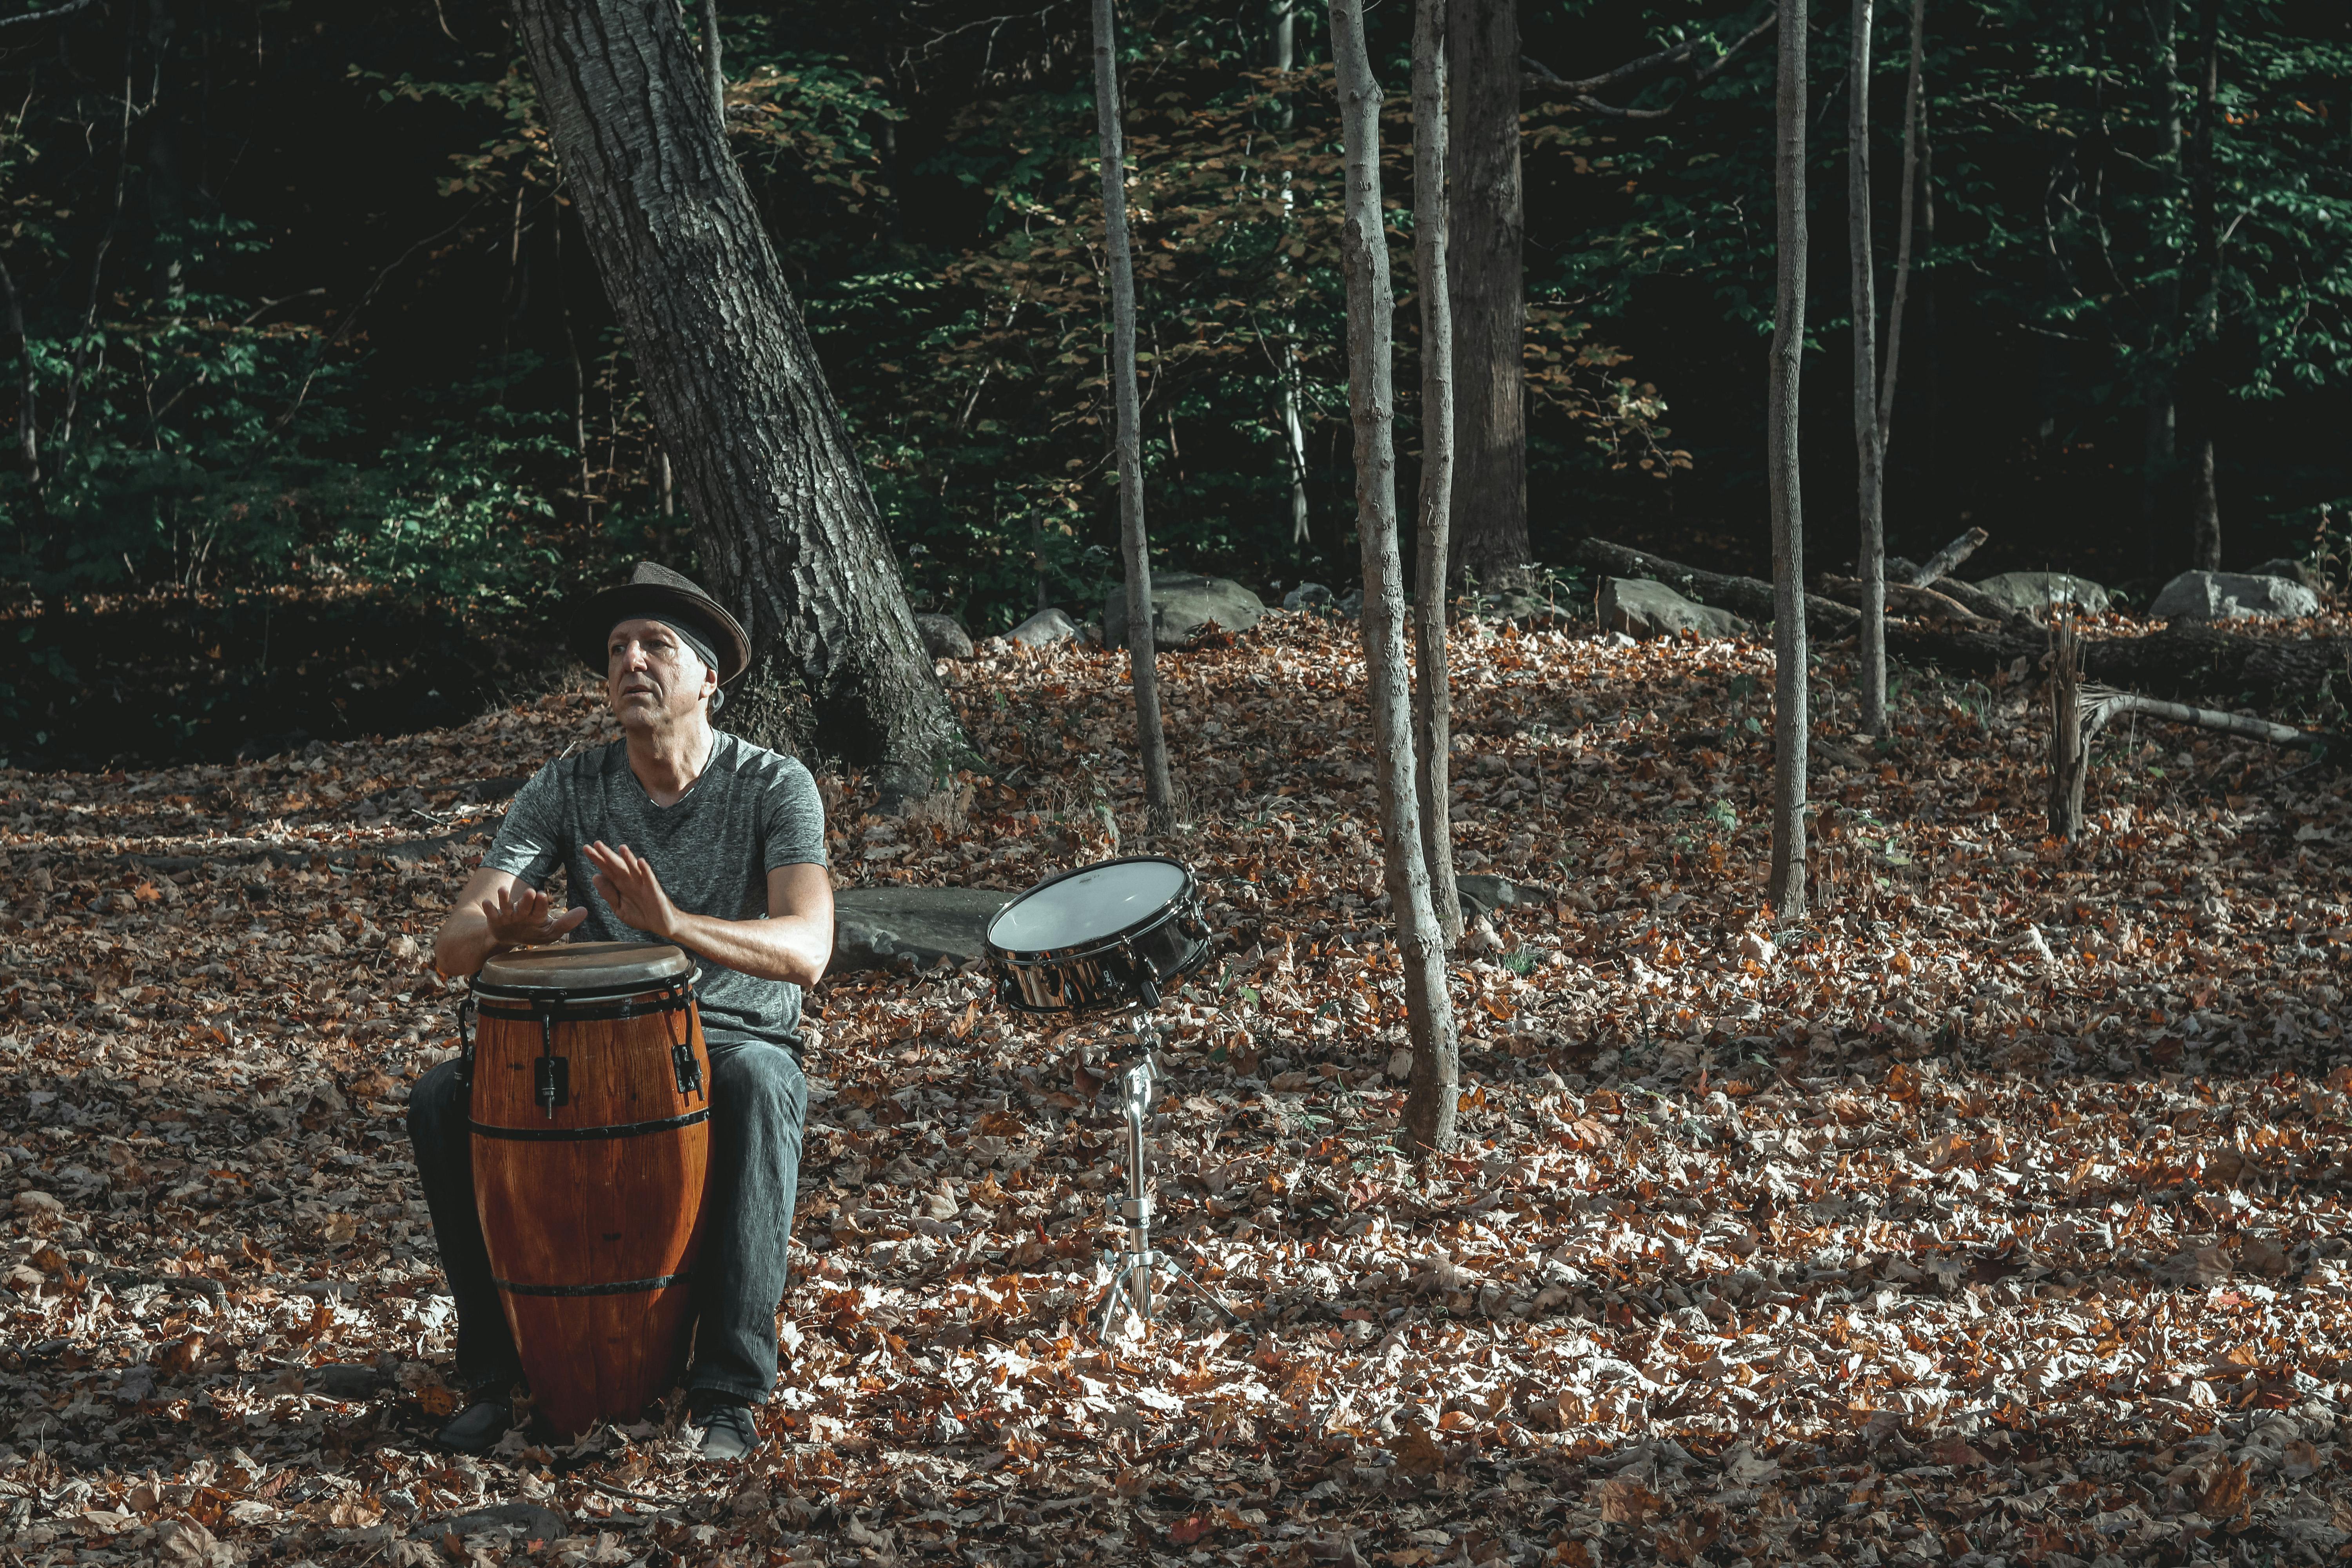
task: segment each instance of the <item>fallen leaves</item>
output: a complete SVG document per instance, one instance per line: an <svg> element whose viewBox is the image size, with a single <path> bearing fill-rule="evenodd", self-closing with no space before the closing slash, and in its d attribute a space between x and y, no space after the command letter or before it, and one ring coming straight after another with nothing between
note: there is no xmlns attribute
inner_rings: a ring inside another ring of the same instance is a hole
<svg viewBox="0 0 2352 1568"><path fill-rule="evenodd" d="M1780 922L1756 904L1768 751L1743 728L1770 684L1760 647L1465 629L1457 640L1461 860L1515 889L1449 968L1464 1029L1464 1147L1417 1168L1392 1149L1409 1068L1355 694L1361 661L1346 632L1286 615L1228 646L1166 658L1164 701L1202 826L1172 847L1204 876L1220 955L1169 1004L1154 1137L1163 1243L1244 1313L1235 1335L1181 1294L1149 1340L1093 1341L1118 1125L1097 1030L1055 1035L992 1007L979 974L851 974L822 988L782 1380L758 1465L730 1478L691 1468L661 1423L454 1465L422 1441L463 1399L447 1383L453 1326L399 1123L406 1086L451 1049L450 995L419 968L433 929L514 778L606 728L586 694L554 695L451 731L220 768L0 782L0 874L13 947L0 979L0 1171L14 1185L4 1285L14 1430L0 1436L0 1529L28 1563L57 1541L135 1542L164 1563L226 1563L281 1542L320 1564L754 1559L1182 1553L1265 1563L1696 1562L2179 1554L2193 1543L2326 1560L2352 1537L2334 1513L2352 1336L2343 1190L2352 1169L2352 1065L2343 1063L2344 802L2226 743L2107 758L2095 788L2116 805L2074 857L2042 844L2032 777L2038 721L2016 689L1916 688L1885 759L1822 755L1820 912ZM952 666L968 724L1006 769L946 818L880 818L866 780L824 779L838 875L1019 889L1073 856L1136 847L1119 660L1072 648ZM413 790L430 837L354 805Z"/></svg>

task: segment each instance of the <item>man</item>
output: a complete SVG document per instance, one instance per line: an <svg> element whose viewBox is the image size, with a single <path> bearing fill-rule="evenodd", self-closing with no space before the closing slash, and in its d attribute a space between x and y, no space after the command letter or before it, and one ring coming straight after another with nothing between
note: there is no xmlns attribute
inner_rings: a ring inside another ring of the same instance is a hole
<svg viewBox="0 0 2352 1568"><path fill-rule="evenodd" d="M605 671L606 694L625 739L551 762L517 795L494 842L436 938L436 964L446 975L473 975L497 952L569 939L669 942L690 952L702 969L698 996L711 1063L711 1173L704 1245L693 1283L698 1319L688 1410L707 1458L743 1458L758 1443L750 1408L766 1397L776 1376L775 1314L782 1294L807 1096L798 1057L802 988L818 980L831 953L834 919L820 795L803 763L713 730L709 719L750 660L749 642L736 620L690 580L653 563L640 563L627 583L593 595L572 618L572 650ZM412 1092L408 1128L458 1319L457 1372L472 1398L439 1435L447 1448L487 1452L513 1424L509 1394L521 1370L484 1247L472 1185L467 1094L454 1060L431 1069ZM543 887L556 868L565 868L568 910L557 914Z"/></svg>

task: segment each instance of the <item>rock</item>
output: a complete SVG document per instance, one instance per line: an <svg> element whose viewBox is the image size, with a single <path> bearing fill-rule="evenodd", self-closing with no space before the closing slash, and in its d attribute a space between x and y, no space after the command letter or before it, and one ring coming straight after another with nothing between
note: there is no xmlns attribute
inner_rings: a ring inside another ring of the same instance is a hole
<svg viewBox="0 0 2352 1568"><path fill-rule="evenodd" d="M2106 589L2092 581L2064 574L2040 572L2012 572L1980 580L1973 585L2000 603L2007 610L2036 615L2055 604L2071 603L2092 614L2104 614L2110 608Z"/></svg>
<svg viewBox="0 0 2352 1568"><path fill-rule="evenodd" d="M1354 619L1360 616L1363 605L1363 594L1360 587L1351 589L1331 607L1344 618Z"/></svg>
<svg viewBox="0 0 2352 1568"><path fill-rule="evenodd" d="M1286 594L1282 602L1284 611L1297 612L1304 609L1328 607L1335 603L1335 595L1328 586L1314 583L1302 583Z"/></svg>
<svg viewBox="0 0 2352 1568"><path fill-rule="evenodd" d="M1077 635L1077 626L1066 613L1056 606L1041 611L1025 620L1006 635L1011 642L1024 647L1034 648L1047 647L1075 638Z"/></svg>
<svg viewBox="0 0 2352 1568"><path fill-rule="evenodd" d="M2285 558L2274 558L2251 569L2249 575L2284 577L2317 593L2326 586L2322 574L2315 567L2307 563Z"/></svg>
<svg viewBox="0 0 2352 1568"><path fill-rule="evenodd" d="M1547 901L1549 896L1540 888L1515 883L1502 877L1487 874L1457 875L1455 881L1457 895L1463 906L1465 921L1475 920L1499 909Z"/></svg>
<svg viewBox="0 0 2352 1568"><path fill-rule="evenodd" d="M1213 625L1229 633L1247 631L1255 626L1265 608L1254 593L1228 580L1173 570L1152 574L1153 633L1156 647L1187 647L1197 641ZM1126 586L1115 584L1106 595L1103 624L1106 645L1124 647L1129 636Z"/></svg>
<svg viewBox="0 0 2352 1568"><path fill-rule="evenodd" d="M916 615L915 621L929 657L935 660L969 658L973 656L973 647L971 637L951 616L934 614Z"/></svg>
<svg viewBox="0 0 2352 1568"><path fill-rule="evenodd" d="M1651 579L1611 577L1604 580L1600 597L1600 621L1603 626L1637 637L1673 635L1687 629L1707 637L1729 637L1747 629L1747 624L1726 609L1695 604L1668 587Z"/></svg>
<svg viewBox="0 0 2352 1568"><path fill-rule="evenodd" d="M563 1517L549 1508L530 1503L509 1503L491 1506L448 1517L438 1522L436 1533L450 1533L459 1537L504 1531L526 1541L556 1542L568 1532Z"/></svg>
<svg viewBox="0 0 2352 1568"><path fill-rule="evenodd" d="M1480 613L1484 617L1523 626L1548 626L1568 618L1568 611L1554 603L1522 592L1507 591L1490 596L1481 595Z"/></svg>
<svg viewBox="0 0 2352 1568"><path fill-rule="evenodd" d="M2308 616L2318 612L2317 595L2300 583L2285 577L2192 571L2175 576L2158 594L2149 608L2150 618L2202 621L2244 617L2267 618Z"/></svg>
<svg viewBox="0 0 2352 1568"><path fill-rule="evenodd" d="M1014 895L1009 891L957 888L891 886L849 889L835 894L835 941L831 972L894 967L900 959L911 959L918 967L928 968L944 958L959 965L978 960L982 955L985 926L990 917Z"/></svg>
<svg viewBox="0 0 2352 1568"><path fill-rule="evenodd" d="M353 1363L331 1363L315 1369L318 1375L318 1392L331 1398L348 1401L370 1398L377 1393L385 1380L374 1365Z"/></svg>

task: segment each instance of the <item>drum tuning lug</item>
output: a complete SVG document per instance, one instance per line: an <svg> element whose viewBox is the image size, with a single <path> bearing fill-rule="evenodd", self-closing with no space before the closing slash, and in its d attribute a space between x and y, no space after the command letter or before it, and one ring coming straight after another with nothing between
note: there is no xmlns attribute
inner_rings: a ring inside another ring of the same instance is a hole
<svg viewBox="0 0 2352 1568"><path fill-rule="evenodd" d="M553 1056L543 1056L536 1059L535 1085L537 1100L547 1119L552 1120L555 1109L569 1102L569 1058Z"/></svg>
<svg viewBox="0 0 2352 1568"><path fill-rule="evenodd" d="M681 1097L691 1094L703 1098L701 1071L690 1042L677 1044L673 1049L673 1059L678 1093Z"/></svg>

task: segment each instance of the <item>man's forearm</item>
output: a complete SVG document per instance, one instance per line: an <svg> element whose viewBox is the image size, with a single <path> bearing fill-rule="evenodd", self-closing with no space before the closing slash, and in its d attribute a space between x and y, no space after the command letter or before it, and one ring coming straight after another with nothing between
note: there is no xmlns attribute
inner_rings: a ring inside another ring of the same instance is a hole
<svg viewBox="0 0 2352 1568"><path fill-rule="evenodd" d="M809 985L820 978L831 956L832 921L805 915L788 915L738 921L679 912L670 938L716 964L760 978Z"/></svg>
<svg viewBox="0 0 2352 1568"><path fill-rule="evenodd" d="M441 973L452 977L475 975L490 957L506 946L492 937L486 916L478 910L454 911L447 919L436 937L435 946L435 965Z"/></svg>

